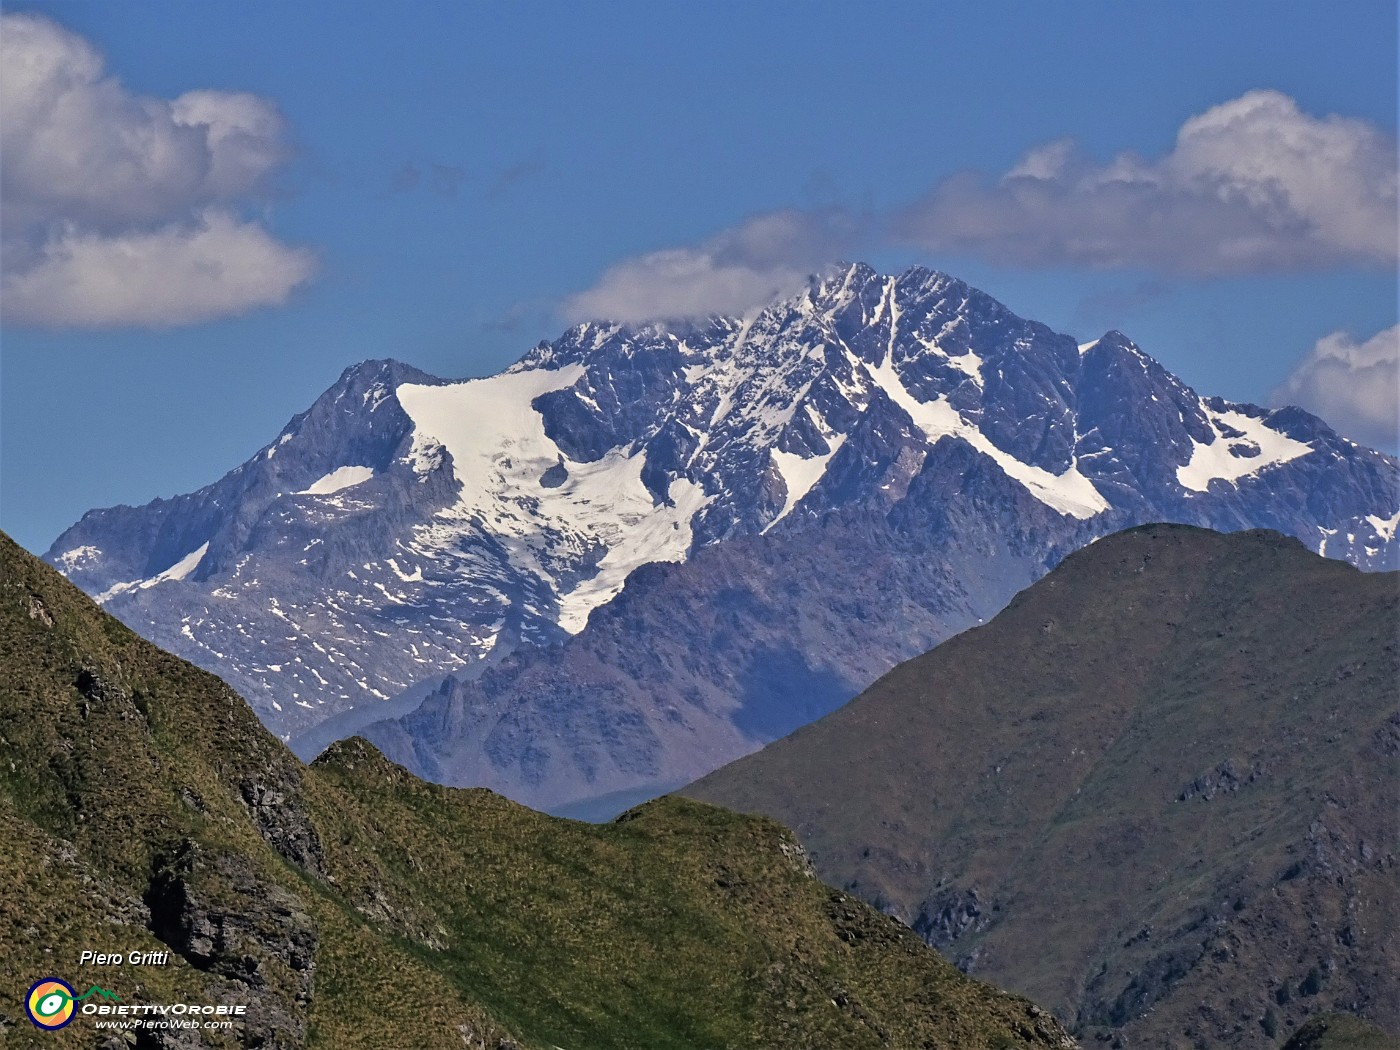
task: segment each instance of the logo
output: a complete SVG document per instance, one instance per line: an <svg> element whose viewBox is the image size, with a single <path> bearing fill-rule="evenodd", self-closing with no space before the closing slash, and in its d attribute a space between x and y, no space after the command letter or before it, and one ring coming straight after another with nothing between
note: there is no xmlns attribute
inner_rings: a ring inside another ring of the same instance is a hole
<svg viewBox="0 0 1400 1050"><path fill-rule="evenodd" d="M70 1023L75 1012L75 994L72 987L60 979L50 977L38 981L30 988L25 1001L26 1011L31 1021L40 1029L53 1030L62 1028Z"/></svg>
<svg viewBox="0 0 1400 1050"><path fill-rule="evenodd" d="M44 1030L56 1030L64 1027L72 1021L75 1011L76 1003L95 995L106 1000L120 1002L120 997L110 990L94 985L80 996L75 994L74 989L66 982L55 977L50 977L41 980L32 985L26 997L25 1005L28 1016L35 1025Z"/></svg>

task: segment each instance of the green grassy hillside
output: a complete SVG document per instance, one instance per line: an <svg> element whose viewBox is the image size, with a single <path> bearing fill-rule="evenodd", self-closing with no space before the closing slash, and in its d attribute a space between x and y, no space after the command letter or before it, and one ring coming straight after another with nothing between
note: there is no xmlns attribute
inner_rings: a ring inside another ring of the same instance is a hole
<svg viewBox="0 0 1400 1050"><path fill-rule="evenodd" d="M1400 1050L1400 1039L1393 1038L1375 1026L1350 1015L1327 1014L1314 1018L1302 1026L1284 1046L1283 1050Z"/></svg>
<svg viewBox="0 0 1400 1050"><path fill-rule="evenodd" d="M1273 533L1216 534L1186 527L1152 526L1108 537L1073 555L993 620L894 670L844 709L686 788L685 794L776 818L797 830L822 877L902 917L969 971L1042 1001L1074 1026L1086 1045L1273 1048L1314 1012L1357 1012L1400 1032L1400 886L1395 817L1400 805L1396 574L1362 574Z"/></svg>
<svg viewBox="0 0 1400 1050"><path fill-rule="evenodd" d="M0 545L0 1042L7 1046L515 1048L580 1050L751 1047L1072 1047L1052 1017L1025 1000L963 977L908 929L815 879L791 834L772 822L677 798L656 801L603 828L548 818L484 791L451 790L418 781L358 739L335 746L310 767L301 765L220 681L139 640L55 573L4 538ZM129 1005L175 1003L246 1004L248 1021L227 1032L99 1034L88 1016L55 1033L38 1032L21 1003L31 983L52 974L83 990L99 984ZM166 966L79 966L81 951L171 951Z"/></svg>

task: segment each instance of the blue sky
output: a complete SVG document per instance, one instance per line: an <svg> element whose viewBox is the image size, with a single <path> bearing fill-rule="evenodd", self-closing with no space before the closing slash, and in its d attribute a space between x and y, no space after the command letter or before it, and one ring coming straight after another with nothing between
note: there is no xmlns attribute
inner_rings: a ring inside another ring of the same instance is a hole
<svg viewBox="0 0 1400 1050"><path fill-rule="evenodd" d="M0 360L0 526L37 551L91 506L141 502L201 487L248 457L355 361L390 355L445 377L492 373L581 314L741 308L744 296L841 257L889 268L924 263L970 280L1021 313L1087 339L1117 326L1200 391L1264 404L1286 393L1358 438L1393 448L1395 366L1394 141L1396 122L1396 7L1390 2L999 3L407 4L163 2L7 3L0 38L9 67L31 78L0 96L5 268Z"/></svg>

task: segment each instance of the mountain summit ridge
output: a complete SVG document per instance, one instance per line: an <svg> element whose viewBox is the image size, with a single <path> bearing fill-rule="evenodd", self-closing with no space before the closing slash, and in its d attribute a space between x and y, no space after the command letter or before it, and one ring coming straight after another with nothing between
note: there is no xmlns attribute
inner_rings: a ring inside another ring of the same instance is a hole
<svg viewBox="0 0 1400 1050"><path fill-rule="evenodd" d="M748 536L803 533L838 513L891 513L917 477L950 459L942 443L966 447L965 461L1008 480L994 499L1020 501L1025 493L1050 512L1042 553L1147 520L1178 520L1217 528L1272 527L1369 569L1400 563L1395 533L1400 494L1395 460L1351 443L1299 409L1268 410L1199 396L1117 332L1084 345L1025 318L954 277L918 267L892 277L854 263L749 316L639 325L581 322L493 377L448 382L389 359L354 366L250 460L200 491L147 505L92 511L55 541L45 558L141 633L233 682L271 727L288 736L356 705L372 705L437 674L471 675L521 644L549 647L578 632L641 564L685 561L701 549ZM996 610L1010 591L973 610L972 620Z"/></svg>

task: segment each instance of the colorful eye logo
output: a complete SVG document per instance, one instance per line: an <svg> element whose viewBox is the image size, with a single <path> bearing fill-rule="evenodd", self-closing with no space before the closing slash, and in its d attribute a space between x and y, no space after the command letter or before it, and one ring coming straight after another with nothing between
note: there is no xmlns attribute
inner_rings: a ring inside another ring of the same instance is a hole
<svg viewBox="0 0 1400 1050"><path fill-rule="evenodd" d="M26 1012L33 1023L41 1029L56 1030L70 1023L75 1012L75 995L72 987L60 979L50 977L37 982L30 988L26 998Z"/></svg>

